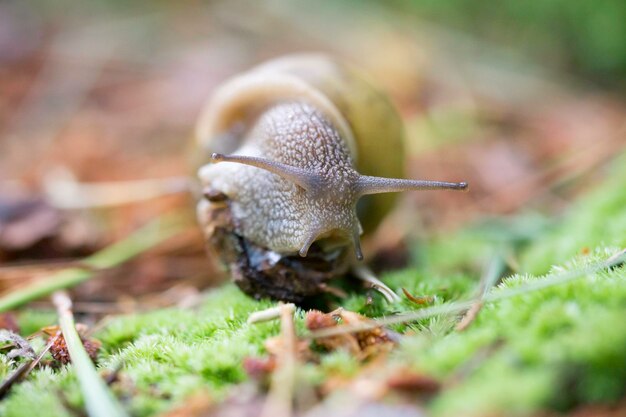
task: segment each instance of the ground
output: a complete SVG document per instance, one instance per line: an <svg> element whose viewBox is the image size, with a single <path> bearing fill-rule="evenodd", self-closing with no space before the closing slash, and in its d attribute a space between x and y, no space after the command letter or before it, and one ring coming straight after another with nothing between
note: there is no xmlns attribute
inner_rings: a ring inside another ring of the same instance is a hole
<svg viewBox="0 0 626 417"><path fill-rule="evenodd" d="M626 106L619 94L623 61L617 52L626 44L612 41L620 31L594 31L599 22L619 21L619 14L602 8L588 14L582 6L565 14L562 34L553 26L554 6L519 13L522 17L509 25L506 15L517 10L517 3L475 17L486 39L456 31L472 24L471 11L449 2L456 17L452 26L439 26L414 16L421 9L436 21L445 10L425 3L413 10L370 3L340 10L303 4L262 8L241 2L213 2L210 6L160 6L154 15L137 6L105 6L92 16L88 9L0 5L0 305L11 312L2 315L2 324L28 339L36 352L46 345L40 329L58 323L58 315L47 296L51 289L7 307L6 301L20 289L58 279L57 272L79 278L69 287L77 321L102 343L96 367L130 416L203 416L230 412L257 414L270 406L285 374L272 357L282 357L288 334L279 321L248 324L248 315L277 305L270 300L256 301L242 294L209 256L193 214L194 193L184 193L194 174L189 162L188 139L193 136L193 125L210 93L222 80L264 59L294 51L321 50L351 61L368 73L388 93L406 121L407 177L470 182L470 193L413 193L406 196L372 239L363 240L367 259L379 276L402 300L388 304L378 293L358 286L344 286L348 294L325 309L344 308L332 317L315 315L306 309L295 310L295 328L300 341L290 397L296 414L354 415L364 413L435 416L552 415L621 415L626 394L626 272L622 263L604 263L626 247L626 154L624 153ZM74 365L55 362L49 355L25 378L12 386L0 403L0 415L17 416L84 416L83 396ZM100 204L127 196L119 185L95 204L84 204L67 191L76 181L89 183L162 179L175 193L128 204ZM523 24L547 21L552 39L530 54L526 47L512 51L494 41L504 28L490 33L489 16L508 27L526 27L529 38L542 37L543 29ZM372 342L366 349L346 333L337 339L313 339L312 318L339 328L351 320L368 323L365 319L340 314L361 313L384 327L361 338ZM174 237L164 240L145 230L132 235L143 224L169 224L164 218L180 218ZM10 346L0 343L0 381L6 379L25 359L8 357ZM572 40L567 22L590 15L584 33L611 33ZM599 49L615 52L592 62Z"/></svg>

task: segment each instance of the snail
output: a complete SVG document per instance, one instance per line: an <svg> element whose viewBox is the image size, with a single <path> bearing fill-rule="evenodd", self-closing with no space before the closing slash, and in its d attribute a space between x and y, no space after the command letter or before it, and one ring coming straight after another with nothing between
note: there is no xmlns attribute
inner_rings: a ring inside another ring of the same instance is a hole
<svg viewBox="0 0 626 417"><path fill-rule="evenodd" d="M256 298L266 297L299 303L325 292L333 292L328 281L346 274L363 259L360 242L361 235L371 233L393 206L396 192L411 190L466 189L467 183L414 180L403 179L404 156L402 119L388 98L355 69L326 55L296 55L271 60L227 81L218 88L201 114L195 134L199 152L210 160L197 171L204 192L197 206L197 214L209 247L218 254L230 270L235 283L246 293Z"/></svg>

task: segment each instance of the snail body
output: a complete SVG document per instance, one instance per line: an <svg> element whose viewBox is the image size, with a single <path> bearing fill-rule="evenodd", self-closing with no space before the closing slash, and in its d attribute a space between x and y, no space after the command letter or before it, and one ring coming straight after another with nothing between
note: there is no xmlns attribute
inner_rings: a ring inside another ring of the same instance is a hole
<svg viewBox="0 0 626 417"><path fill-rule="evenodd" d="M394 196L386 193L414 189L465 189L467 184L395 179L403 176L404 155L402 121L387 97L374 88L355 70L323 55L299 55L270 61L228 81L217 90L201 117L197 130L197 141L202 154L211 156L212 161L198 170L205 197L198 203L198 215L209 243L227 264L240 288L256 298L268 297L297 302L328 290L328 281L347 272L354 261L353 250L361 260L360 235L373 229L393 206Z"/></svg>

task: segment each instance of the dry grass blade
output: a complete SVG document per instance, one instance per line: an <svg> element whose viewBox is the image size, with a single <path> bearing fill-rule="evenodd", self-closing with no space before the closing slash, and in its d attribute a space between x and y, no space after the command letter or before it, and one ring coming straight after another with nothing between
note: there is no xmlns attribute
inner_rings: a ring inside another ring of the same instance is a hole
<svg viewBox="0 0 626 417"><path fill-rule="evenodd" d="M52 178L45 183L48 200L53 206L62 209L80 209L98 207L116 206L140 202L177 193L190 192L192 187L189 177L169 177L164 178L95 183L79 183L69 178Z"/></svg>
<svg viewBox="0 0 626 417"><path fill-rule="evenodd" d="M313 339L369 330L382 326L412 322L440 315L457 313L469 309L475 304L475 300L465 300L426 308L413 312L371 321L371 322L322 329L310 333L306 336ZM577 270L565 272L550 279L539 280L519 287L501 291L495 294L487 294L483 299L483 303L493 302L510 298L551 287L567 283L599 271L611 268L626 262L626 248L609 257L607 260Z"/></svg>
<svg viewBox="0 0 626 417"><path fill-rule="evenodd" d="M66 342L70 357L84 397L87 411L90 417L125 417L127 414L121 405L109 390L104 381L99 375L93 365L92 361L84 347L80 337L76 329L72 311L71 310L72 304L70 298L65 292L60 291L54 293L52 299L57 309L59 317L59 322L63 336Z"/></svg>
<svg viewBox="0 0 626 417"><path fill-rule="evenodd" d="M114 267L136 256L161 243L183 230L180 214L157 219L120 241L115 243L82 261L86 268L72 268L60 271L51 275L45 279L12 291L0 297L0 312L8 311L33 300L49 295L55 291L71 287L88 280L95 276L94 271Z"/></svg>
<svg viewBox="0 0 626 417"><path fill-rule="evenodd" d="M293 317L295 309L294 304L284 304L280 306L281 328L281 339L282 345L277 358L278 367L272 376L270 391L261 413L261 417L288 417L292 415L293 390L295 383L296 361L296 344L297 342Z"/></svg>
<svg viewBox="0 0 626 417"><path fill-rule="evenodd" d="M474 304L466 313L456 327L456 331L464 331L475 319L484 304L483 300L489 290L493 287L503 274L505 266L505 261L502 255L498 254L492 258L487 269L481 278L479 289L479 293Z"/></svg>
<svg viewBox="0 0 626 417"><path fill-rule="evenodd" d="M251 313L247 320L247 324L254 324L268 321L276 319L280 317L281 313L282 306L278 306L258 311Z"/></svg>

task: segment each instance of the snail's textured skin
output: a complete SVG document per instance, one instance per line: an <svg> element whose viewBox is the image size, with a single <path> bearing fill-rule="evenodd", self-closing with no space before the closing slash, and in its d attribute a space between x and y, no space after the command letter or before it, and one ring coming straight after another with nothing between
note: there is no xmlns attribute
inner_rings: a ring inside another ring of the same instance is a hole
<svg viewBox="0 0 626 417"><path fill-rule="evenodd" d="M220 164L206 165L201 171L200 176L203 182L227 195L231 201L232 216L238 219L237 233L255 244L283 254L296 254L313 232L320 237L334 237L351 241L352 235L342 236L343 231L359 230L360 226L353 206L357 197L353 185L358 174L354 169L347 145L324 115L308 103L300 102L278 103L262 114L237 153L238 155L259 156L289 165L317 172L326 184L327 193L312 194L273 173L253 167L227 162Z"/></svg>

